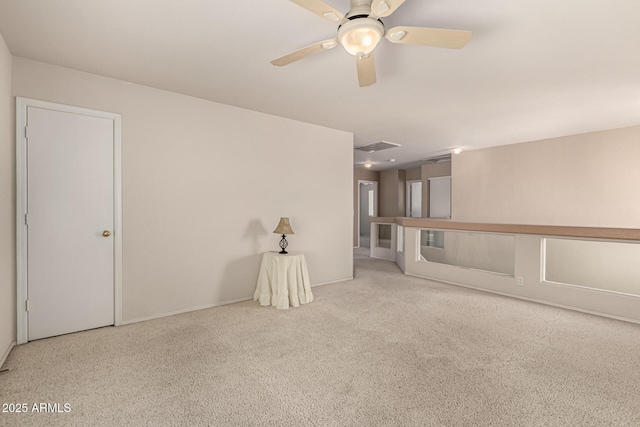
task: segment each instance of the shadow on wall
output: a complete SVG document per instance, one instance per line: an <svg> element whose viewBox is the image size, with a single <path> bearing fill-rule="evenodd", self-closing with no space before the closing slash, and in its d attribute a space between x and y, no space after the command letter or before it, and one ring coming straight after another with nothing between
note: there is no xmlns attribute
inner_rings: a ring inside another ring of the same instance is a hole
<svg viewBox="0 0 640 427"><path fill-rule="evenodd" d="M261 246L261 240L266 236L270 234L259 219L254 219L250 221L250 222L245 233L244 238L250 240L249 252L255 254L260 254L264 251Z"/></svg>
<svg viewBox="0 0 640 427"><path fill-rule="evenodd" d="M215 301L225 302L236 301L241 299L252 298L255 291L261 262L263 254L259 253L254 255L244 257L228 262L223 274L221 283L213 299Z"/></svg>
<svg viewBox="0 0 640 427"><path fill-rule="evenodd" d="M248 224L242 239L248 241L247 253L251 255L241 257L228 261L224 270L220 284L214 292L213 300L221 302L237 301L237 300L252 297L255 289L263 252L267 249L263 247L266 241L266 237L270 235L260 219L251 219Z"/></svg>

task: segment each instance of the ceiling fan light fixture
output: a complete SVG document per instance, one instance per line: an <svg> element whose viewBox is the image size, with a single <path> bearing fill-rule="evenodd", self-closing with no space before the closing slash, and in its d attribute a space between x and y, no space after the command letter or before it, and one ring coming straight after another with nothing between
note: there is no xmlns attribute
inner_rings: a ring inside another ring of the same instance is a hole
<svg viewBox="0 0 640 427"><path fill-rule="evenodd" d="M338 33L338 38L341 44L349 54L356 56L365 56L372 52L383 37L384 31L383 24L376 20L367 18L361 18L347 22L340 27Z"/></svg>
<svg viewBox="0 0 640 427"><path fill-rule="evenodd" d="M396 32L392 32L389 36L389 38L395 41L397 41L401 40L406 36L407 32L405 31L394 31Z"/></svg>

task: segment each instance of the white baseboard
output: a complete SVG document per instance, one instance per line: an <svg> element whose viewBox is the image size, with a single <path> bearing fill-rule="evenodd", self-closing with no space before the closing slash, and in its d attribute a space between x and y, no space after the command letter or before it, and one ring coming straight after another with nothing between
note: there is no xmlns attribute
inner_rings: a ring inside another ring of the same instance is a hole
<svg viewBox="0 0 640 427"><path fill-rule="evenodd" d="M253 300L253 295L251 297L211 304L183 309L181 310L165 313L135 319L123 320L120 325L124 325L136 323L180 314L226 305ZM341 279L310 285L313 287L321 286L346 281L353 280L353 277L349 277Z"/></svg>
<svg viewBox="0 0 640 427"><path fill-rule="evenodd" d="M319 283L311 285L311 287L317 287L332 284L347 281L353 280L355 278L352 276L350 277L344 278L326 282Z"/></svg>
<svg viewBox="0 0 640 427"><path fill-rule="evenodd" d="M375 256L371 256L371 255L368 257L381 260L383 260L395 262L395 258L392 259L390 258Z"/></svg>
<svg viewBox="0 0 640 427"><path fill-rule="evenodd" d="M141 322L180 314L212 308L220 306L232 304L240 302L248 301L253 299L253 297L248 297L235 300L227 301L200 306L188 308L176 311L154 315L146 317L127 320L122 321L121 325L124 325Z"/></svg>
<svg viewBox="0 0 640 427"><path fill-rule="evenodd" d="M12 350L16 345L16 341L12 341L8 348L0 360L0 369L3 366Z"/></svg>
<svg viewBox="0 0 640 427"><path fill-rule="evenodd" d="M433 281L467 288L490 293L540 304L556 307L579 312L622 321L638 324L640 324L640 321L635 319L599 312L593 311L572 306L565 305L542 300L535 299L517 295L502 292L474 286L461 284L457 283L428 277L410 273L405 273L405 275L416 277Z"/></svg>

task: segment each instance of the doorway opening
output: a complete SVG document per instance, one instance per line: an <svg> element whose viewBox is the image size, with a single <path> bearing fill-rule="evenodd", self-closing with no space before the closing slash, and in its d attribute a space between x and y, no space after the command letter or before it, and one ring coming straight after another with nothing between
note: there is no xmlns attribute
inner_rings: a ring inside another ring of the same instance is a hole
<svg viewBox="0 0 640 427"><path fill-rule="evenodd" d="M374 181L369 181L359 180L358 183L358 243L358 247L369 248L371 236L370 235L371 223L370 218L378 216L378 182Z"/></svg>

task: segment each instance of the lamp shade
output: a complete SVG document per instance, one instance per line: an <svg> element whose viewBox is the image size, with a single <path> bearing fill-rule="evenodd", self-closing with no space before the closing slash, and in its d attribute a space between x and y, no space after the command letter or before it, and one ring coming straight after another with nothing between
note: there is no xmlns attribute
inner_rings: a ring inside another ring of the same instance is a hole
<svg viewBox="0 0 640 427"><path fill-rule="evenodd" d="M282 234L289 235L294 234L293 230L292 230L290 225L289 218L283 217L281 217L278 225L274 231L272 232L275 234Z"/></svg>

